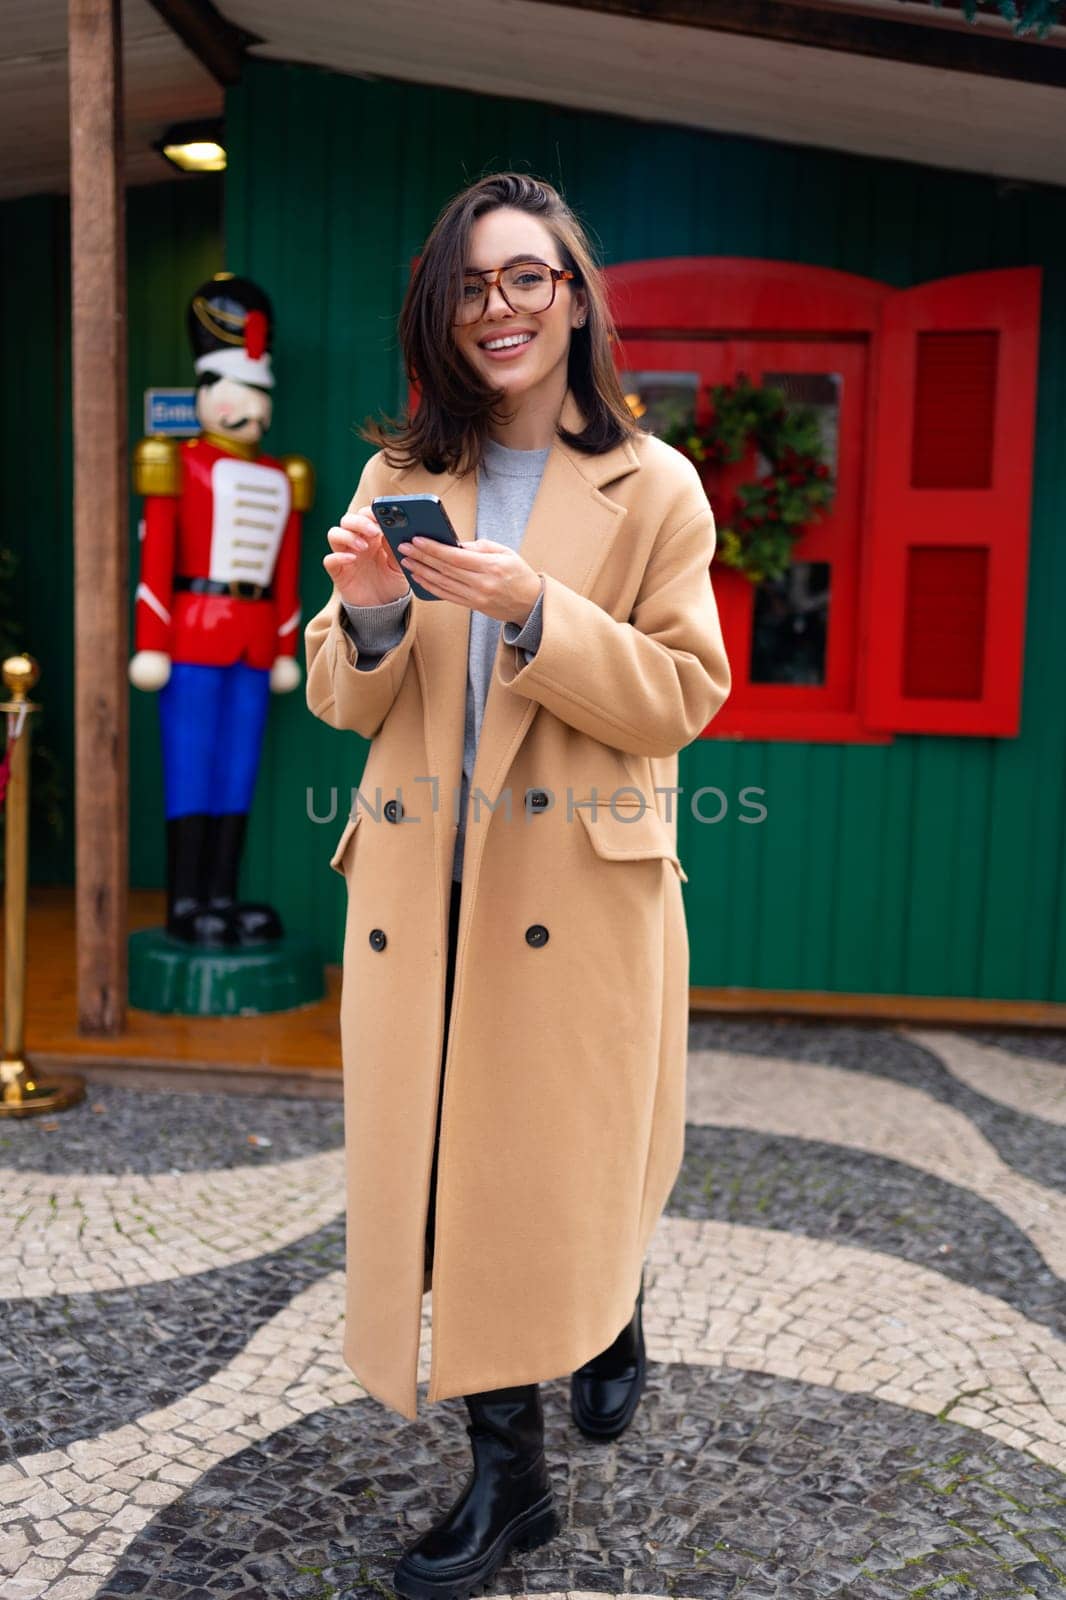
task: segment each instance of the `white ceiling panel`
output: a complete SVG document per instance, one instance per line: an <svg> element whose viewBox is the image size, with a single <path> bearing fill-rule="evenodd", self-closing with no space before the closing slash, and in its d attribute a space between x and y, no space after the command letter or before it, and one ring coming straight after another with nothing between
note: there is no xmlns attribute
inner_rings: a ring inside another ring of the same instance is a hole
<svg viewBox="0 0 1066 1600"><path fill-rule="evenodd" d="M390 0L386 5L344 0L224 0L226 16L264 39L253 55L310 62L337 70L400 78L692 126L1003 176L1066 184L1066 91L749 37L517 0Z"/></svg>
<svg viewBox="0 0 1066 1600"><path fill-rule="evenodd" d="M528 100L1058 185L1066 183L1066 90L740 36L518 0L394 0L385 5L363 0L221 0L225 17L263 39L254 56L316 64L338 72L430 83ZM0 197L68 188L66 0L3 0L0 36ZM223 92L145 0L124 0L127 175L129 183L157 180L169 172L150 145L171 122L219 113ZM892 2L911 16L929 8ZM1048 50L1061 48L1059 29Z"/></svg>
<svg viewBox="0 0 1066 1600"><path fill-rule="evenodd" d="M3 0L0 33L0 197L69 189L68 86L66 44L67 7L64 0ZM223 92L145 0L123 0L127 180L132 183L158 181L172 171L150 145L172 122L217 114L222 110Z"/></svg>

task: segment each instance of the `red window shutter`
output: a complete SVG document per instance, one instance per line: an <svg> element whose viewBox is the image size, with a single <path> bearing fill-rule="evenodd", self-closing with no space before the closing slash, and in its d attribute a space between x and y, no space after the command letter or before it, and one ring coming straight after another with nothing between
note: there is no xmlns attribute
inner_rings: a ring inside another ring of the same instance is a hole
<svg viewBox="0 0 1066 1600"><path fill-rule="evenodd" d="M872 730L1011 736L1019 732L1024 640L1042 270L1030 267L970 274L931 282L888 297L877 339L873 449L866 531L868 570L863 715Z"/></svg>

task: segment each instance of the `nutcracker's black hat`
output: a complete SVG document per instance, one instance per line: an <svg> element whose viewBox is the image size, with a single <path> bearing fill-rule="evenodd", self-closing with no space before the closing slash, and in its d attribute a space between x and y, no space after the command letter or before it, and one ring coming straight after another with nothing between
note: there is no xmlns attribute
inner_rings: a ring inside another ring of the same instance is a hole
<svg viewBox="0 0 1066 1600"><path fill-rule="evenodd" d="M189 303L186 321L196 369L202 380L207 375L227 376L255 387L273 388L270 351L273 328L273 307L265 291L249 279L224 272L216 274L196 290Z"/></svg>

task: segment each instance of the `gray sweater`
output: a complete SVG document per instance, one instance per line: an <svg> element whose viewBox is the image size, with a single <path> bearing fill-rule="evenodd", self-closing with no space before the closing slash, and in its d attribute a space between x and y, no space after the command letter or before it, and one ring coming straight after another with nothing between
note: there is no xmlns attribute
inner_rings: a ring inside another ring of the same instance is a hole
<svg viewBox="0 0 1066 1600"><path fill-rule="evenodd" d="M485 444L478 482L476 538L492 540L518 550L551 447L538 450L516 450L489 439ZM471 610L462 776L458 833L452 873L453 881L461 879L465 837L466 812L478 740L501 628L500 622L477 610ZM376 606L357 606L342 601L345 615L342 619L359 652L357 669L370 670L402 639L412 595L410 591L397 600ZM539 596L524 624L502 623L505 644L521 646L528 664L540 643L543 594ZM441 795L441 803L451 807L455 797Z"/></svg>

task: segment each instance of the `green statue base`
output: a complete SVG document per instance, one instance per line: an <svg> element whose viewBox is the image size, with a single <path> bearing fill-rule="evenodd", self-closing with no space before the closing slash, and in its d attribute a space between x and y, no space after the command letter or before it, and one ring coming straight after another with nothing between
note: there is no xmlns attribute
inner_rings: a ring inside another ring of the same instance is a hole
<svg viewBox="0 0 1066 1600"><path fill-rule="evenodd" d="M322 967L309 940L292 935L255 945L212 948L190 944L169 936L161 927L134 932L128 939L129 1006L157 1013L197 1016L249 1016L289 1010L321 1000L325 992Z"/></svg>

